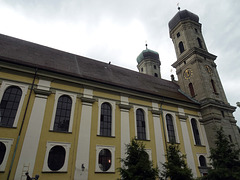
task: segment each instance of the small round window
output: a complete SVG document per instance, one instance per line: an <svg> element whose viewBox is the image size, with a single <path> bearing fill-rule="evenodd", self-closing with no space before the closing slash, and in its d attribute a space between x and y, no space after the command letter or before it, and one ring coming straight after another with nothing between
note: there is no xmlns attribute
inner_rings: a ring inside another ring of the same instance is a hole
<svg viewBox="0 0 240 180"><path fill-rule="evenodd" d="M6 151L6 147L4 143L0 142L0 165L1 165L4 159L4 158Z"/></svg>
<svg viewBox="0 0 240 180"><path fill-rule="evenodd" d="M99 157L98 161L99 167L102 171L108 171L111 166L111 152L107 149L102 149L99 153Z"/></svg>
<svg viewBox="0 0 240 180"><path fill-rule="evenodd" d="M51 171L56 171L62 168L64 164L65 160L66 153L65 149L61 146L57 146L59 145L52 147L50 151L49 150L48 161L48 165L49 169L53 170Z"/></svg>

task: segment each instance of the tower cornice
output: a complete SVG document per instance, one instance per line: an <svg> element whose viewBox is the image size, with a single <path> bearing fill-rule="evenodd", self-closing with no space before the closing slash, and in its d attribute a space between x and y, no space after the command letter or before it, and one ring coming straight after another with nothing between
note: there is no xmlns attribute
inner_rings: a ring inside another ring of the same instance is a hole
<svg viewBox="0 0 240 180"><path fill-rule="evenodd" d="M188 59L189 59L193 56L199 55L205 58L210 59L214 61L214 60L218 57L212 54L207 51L200 48L195 47L191 49L183 53L178 59L176 59L178 60L171 65L175 68L181 64Z"/></svg>

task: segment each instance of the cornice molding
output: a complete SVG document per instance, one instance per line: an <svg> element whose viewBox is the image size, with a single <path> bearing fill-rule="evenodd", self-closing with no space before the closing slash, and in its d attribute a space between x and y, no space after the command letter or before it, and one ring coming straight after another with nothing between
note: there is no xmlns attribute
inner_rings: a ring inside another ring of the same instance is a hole
<svg viewBox="0 0 240 180"><path fill-rule="evenodd" d="M82 102L89 103L93 104L96 100L97 99L92 98L82 97L80 98Z"/></svg>
<svg viewBox="0 0 240 180"><path fill-rule="evenodd" d="M48 96L53 93L51 92L53 91L49 90L51 91L45 90L34 88L35 95L36 94L41 95Z"/></svg>
<svg viewBox="0 0 240 180"><path fill-rule="evenodd" d="M119 108L122 109L130 110L133 106L124 104L118 104Z"/></svg>

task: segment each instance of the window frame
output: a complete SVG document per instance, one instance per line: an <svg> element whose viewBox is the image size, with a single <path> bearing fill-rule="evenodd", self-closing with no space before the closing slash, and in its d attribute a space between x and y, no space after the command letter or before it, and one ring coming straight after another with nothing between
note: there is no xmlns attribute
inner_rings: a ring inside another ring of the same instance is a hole
<svg viewBox="0 0 240 180"><path fill-rule="evenodd" d="M207 160L210 160L206 157L208 157L207 154L204 154L200 153L202 154L197 154L198 167L203 168L208 167L209 161ZM206 166L201 166L200 163L200 158L199 160L200 156L203 156L205 158Z"/></svg>
<svg viewBox="0 0 240 180"><path fill-rule="evenodd" d="M147 139L146 130L146 126L145 113L143 109L139 108L137 109L136 110L136 118L137 130L136 128L137 132L137 139L141 140L145 140ZM139 126L138 127L139 122L144 122L144 127L143 125ZM139 138L140 135L140 133L143 138ZM140 113L140 114L138 113L139 111ZM141 131L139 129L140 127Z"/></svg>
<svg viewBox="0 0 240 180"><path fill-rule="evenodd" d="M110 173L115 172L115 146L108 146L100 145L96 145L96 159L95 172L107 173L112 172ZM99 154L101 150L103 150L104 149L108 149L111 153L111 164L110 168L106 171L101 170L98 163L99 161Z"/></svg>
<svg viewBox="0 0 240 180"><path fill-rule="evenodd" d="M200 130L198 124L198 120L197 122L196 118L192 118L191 117L190 122L192 129L192 131L194 142L195 145L200 146L202 145L201 137ZM199 135L197 136L199 137L196 137L194 132L195 132L193 128L192 120L194 120L196 124L196 130L197 130ZM200 145L199 143L196 143L196 138L199 138Z"/></svg>
<svg viewBox="0 0 240 180"><path fill-rule="evenodd" d="M168 143L172 143L169 141L169 137L167 128L167 124L166 115L169 114L172 116L173 125L174 127L174 131L175 135L176 143L180 143L178 132L177 127L176 118L176 114L173 112L167 111L163 111L164 123L166 134L166 138Z"/></svg>
<svg viewBox="0 0 240 180"><path fill-rule="evenodd" d="M203 133L200 125L199 118L194 116L189 116L189 120L191 131L194 144L194 145L199 146L204 146L205 144L203 136ZM200 142L201 140L201 145L196 144L193 130L192 126L191 119L195 119L196 121L197 127L199 132Z"/></svg>
<svg viewBox="0 0 240 180"><path fill-rule="evenodd" d="M14 141L14 139L6 138L0 138L0 142L1 142L5 145L6 149L6 150L3 160L2 164L0 166L0 172L4 172L5 170L8 159L10 153L11 147Z"/></svg>
<svg viewBox="0 0 240 180"><path fill-rule="evenodd" d="M145 149L145 151L148 155L149 157L149 161L152 161L152 150L150 149Z"/></svg>
<svg viewBox="0 0 240 180"><path fill-rule="evenodd" d="M138 139L137 132L137 118L136 113L137 109L142 109L144 113L145 126L146 138L145 140L150 140L149 127L148 112L148 108L146 107L140 106L134 105L136 106L133 106L134 111L134 115L135 129L135 137L139 140L143 140L144 142L144 139Z"/></svg>
<svg viewBox="0 0 240 180"><path fill-rule="evenodd" d="M66 95L59 96L56 110L55 118L54 122L53 131L58 132L68 132L69 128L70 121L72 109L72 99L70 96ZM65 122L69 124L65 125L67 127L62 128L61 126L59 129L59 124L63 124L64 122L64 121L61 121L62 117L65 120L69 120ZM70 111L70 114L67 115L67 111ZM67 98L67 102L62 101L65 99L66 100ZM66 108L65 109L63 107L65 104ZM67 108L70 104L71 107L69 108ZM65 112L64 114L62 113Z"/></svg>
<svg viewBox="0 0 240 180"><path fill-rule="evenodd" d="M110 103L106 102L105 102L101 104L101 108L100 121L100 136L102 136L111 137L112 135L112 107ZM105 135L105 131L106 129L107 133ZM104 104L106 105L106 108L103 107L105 107ZM101 133L102 131L103 129L103 133ZM110 124L110 128L109 126ZM107 113L104 113L105 112Z"/></svg>
<svg viewBox="0 0 240 180"><path fill-rule="evenodd" d="M46 151L44 161L42 172L52 172L56 173L67 172L68 168L69 155L71 146L71 143L61 142L47 142L46 147ZM48 166L48 159L50 150L55 146L62 146L65 150L66 154L65 155L65 160L63 165L60 169L55 171L50 169Z"/></svg>
<svg viewBox="0 0 240 180"><path fill-rule="evenodd" d="M201 167L207 167L207 164L205 156L201 155L198 157L199 163L200 168ZM204 159L204 161L205 165L203 166L201 165L201 161L200 158L203 157Z"/></svg>
<svg viewBox="0 0 240 180"><path fill-rule="evenodd" d="M214 94L218 94L216 87L216 86L215 82L212 78L210 82L211 82L211 84L213 91Z"/></svg>
<svg viewBox="0 0 240 180"><path fill-rule="evenodd" d="M115 117L116 103L115 101L104 99L98 99L98 125L97 134L98 136L102 136L100 133L101 117L101 107L103 103L109 103L111 107L112 112L111 113L112 116L111 121L112 119L111 126L111 136L103 136L104 137L115 137Z"/></svg>
<svg viewBox="0 0 240 180"><path fill-rule="evenodd" d="M181 54L185 51L184 44L181 40L178 44L178 46L180 54Z"/></svg>
<svg viewBox="0 0 240 180"><path fill-rule="evenodd" d="M50 132L51 131L62 133L67 133L64 131L54 131L54 126L56 113L57 109L58 101L61 96L66 95L70 97L72 101L71 113L70 118L68 130L67 132L72 132L72 129L74 117L75 108L77 95L78 94L67 92L56 90L56 92L55 96L53 112L52 117L50 128Z"/></svg>
<svg viewBox="0 0 240 180"><path fill-rule="evenodd" d="M194 97L196 96L195 91L193 85L193 83L191 81L188 85L189 87L190 94L193 98Z"/></svg>
<svg viewBox="0 0 240 180"><path fill-rule="evenodd" d="M199 48L203 49L202 40L198 37L197 38L198 43L199 47Z"/></svg>
<svg viewBox="0 0 240 180"><path fill-rule="evenodd" d="M2 81L2 83L0 89L0 101L1 103L4 93L8 87L12 86L16 86L20 88L22 90L22 94L21 98L19 102L18 109L15 116L14 122L12 128L16 128L19 120L20 115L24 101L25 97L27 93L28 87L28 85L20 83L13 82L7 81ZM3 127L7 127L5 126L0 126Z"/></svg>

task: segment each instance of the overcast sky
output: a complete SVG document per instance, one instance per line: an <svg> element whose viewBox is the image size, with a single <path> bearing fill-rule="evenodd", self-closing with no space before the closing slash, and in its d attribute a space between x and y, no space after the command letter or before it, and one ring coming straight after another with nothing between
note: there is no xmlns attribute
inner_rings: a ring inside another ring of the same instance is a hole
<svg viewBox="0 0 240 180"><path fill-rule="evenodd" d="M240 7L240 0L135 0L0 0L0 33L40 44L57 49L102 61L107 62L111 61L112 64L137 71L137 66L136 58L145 47L145 40L148 44L148 48L156 51L160 54L162 78L170 80L171 66L176 60L175 50L169 35L168 23L177 12L177 3L179 3L181 10L186 9L198 15L202 24L203 35L209 52L218 56L216 62L218 71L228 99L231 105L236 106L236 102L240 100L240 15L239 11ZM240 127L240 108L238 108L234 114Z"/></svg>

